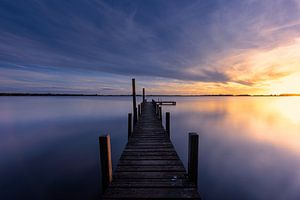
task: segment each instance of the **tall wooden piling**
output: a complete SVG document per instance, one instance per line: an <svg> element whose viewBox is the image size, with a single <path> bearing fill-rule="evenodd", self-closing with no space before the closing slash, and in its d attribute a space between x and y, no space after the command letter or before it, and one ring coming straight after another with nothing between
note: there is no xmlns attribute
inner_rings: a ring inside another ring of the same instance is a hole
<svg viewBox="0 0 300 200"><path fill-rule="evenodd" d="M142 105L138 104L138 119L140 119L141 115L141 106Z"/></svg>
<svg viewBox="0 0 300 200"><path fill-rule="evenodd" d="M145 101L145 88L143 88L143 104Z"/></svg>
<svg viewBox="0 0 300 200"><path fill-rule="evenodd" d="M128 113L128 140L131 136L132 134L132 113Z"/></svg>
<svg viewBox="0 0 300 200"><path fill-rule="evenodd" d="M170 138L170 112L166 112L166 131L169 138Z"/></svg>
<svg viewBox="0 0 300 200"><path fill-rule="evenodd" d="M135 126L137 122L138 119L138 116L137 116L138 114L137 115L138 111L137 111L137 108L136 107L134 112L136 113L136 122L134 123L134 121L133 121L133 126ZM134 118L134 116L133 117ZM134 119L133 119L134 120Z"/></svg>
<svg viewBox="0 0 300 200"><path fill-rule="evenodd" d="M197 133L189 133L189 137L188 156L188 176L191 182L193 182L196 186L198 183L198 153L199 137Z"/></svg>
<svg viewBox="0 0 300 200"><path fill-rule="evenodd" d="M112 166L111 153L111 149L110 136L108 135L104 136L100 136L99 138L100 150L100 161L101 169L102 175L101 173L102 188L102 192L104 192L112 180Z"/></svg>
<svg viewBox="0 0 300 200"><path fill-rule="evenodd" d="M133 121L135 125L137 122L137 114L136 99L136 91L135 84L135 80L133 77L132 82L132 89L133 105Z"/></svg>
<svg viewBox="0 0 300 200"><path fill-rule="evenodd" d="M159 110L159 118L161 122L162 120L162 107L160 105Z"/></svg>

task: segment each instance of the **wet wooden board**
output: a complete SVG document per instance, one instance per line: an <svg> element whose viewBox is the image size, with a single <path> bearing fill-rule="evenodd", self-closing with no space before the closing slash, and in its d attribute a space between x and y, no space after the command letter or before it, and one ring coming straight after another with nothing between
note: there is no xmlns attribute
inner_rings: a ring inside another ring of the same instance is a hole
<svg viewBox="0 0 300 200"><path fill-rule="evenodd" d="M187 174L182 162L178 156L160 120L155 113L154 107L152 103L145 103L142 109L142 115L133 129L133 133L128 142L121 156L117 166L113 174L113 180L102 196L103 199L200 199L196 186L188 179Z"/></svg>

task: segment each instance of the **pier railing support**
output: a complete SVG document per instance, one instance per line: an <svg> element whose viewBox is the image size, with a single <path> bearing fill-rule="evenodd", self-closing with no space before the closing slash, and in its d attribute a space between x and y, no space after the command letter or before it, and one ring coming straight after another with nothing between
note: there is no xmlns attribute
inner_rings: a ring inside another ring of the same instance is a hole
<svg viewBox="0 0 300 200"><path fill-rule="evenodd" d="M143 88L143 104L145 101L145 88Z"/></svg>
<svg viewBox="0 0 300 200"><path fill-rule="evenodd" d="M162 107L160 105L159 110L159 118L161 122L162 120Z"/></svg>
<svg viewBox="0 0 300 200"><path fill-rule="evenodd" d="M169 138L170 138L170 112L166 112L166 131Z"/></svg>
<svg viewBox="0 0 300 200"><path fill-rule="evenodd" d="M138 119L140 119L141 115L141 104L138 104Z"/></svg>
<svg viewBox="0 0 300 200"><path fill-rule="evenodd" d="M100 150L100 161L102 176L101 175L102 187L102 192L104 192L107 188L110 183L111 183L112 179L112 166L111 153L111 149L110 136L108 135L104 136L100 136L99 138Z"/></svg>
<svg viewBox="0 0 300 200"><path fill-rule="evenodd" d="M198 183L198 153L199 137L197 133L189 133L189 137L188 156L188 176L191 182L193 182L196 186Z"/></svg>
<svg viewBox="0 0 300 200"><path fill-rule="evenodd" d="M135 125L137 121L137 113L136 100L136 96L135 83L135 79L132 79L132 88L133 104L133 121Z"/></svg>
<svg viewBox="0 0 300 200"><path fill-rule="evenodd" d="M136 124L138 119L137 118L137 114L138 112L136 107L134 113L136 113L136 123L134 120L135 120L133 115L133 124L134 126Z"/></svg>
<svg viewBox="0 0 300 200"><path fill-rule="evenodd" d="M132 134L132 113L128 113L128 140L131 136Z"/></svg>

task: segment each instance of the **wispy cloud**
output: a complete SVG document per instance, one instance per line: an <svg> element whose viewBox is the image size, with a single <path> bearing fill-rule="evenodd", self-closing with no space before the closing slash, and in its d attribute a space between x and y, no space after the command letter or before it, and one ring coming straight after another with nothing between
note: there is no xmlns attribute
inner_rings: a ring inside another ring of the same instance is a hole
<svg viewBox="0 0 300 200"><path fill-rule="evenodd" d="M0 4L0 57L1 89L5 88L34 89L33 85L43 84L45 90L51 87L50 83L60 82L58 76L68 76L60 86L64 90L63 85L69 89L97 91L90 80L88 84L82 80L97 73L99 79L104 79L111 83L120 79L124 82L129 77L134 76L139 77L158 78L167 85L177 80L184 81L191 86L201 83L209 89L207 83L226 89L241 84L241 87L257 86L267 79L277 79L296 73L291 66L295 66L300 63L296 56L296 39L299 35L300 29L300 15L299 0L285 0L207 1L101 1L97 0L85 1L58 1L40 0L16 1L2 0ZM31 79L21 80L26 86L12 82L27 74L31 74ZM274 56L290 52L282 60L294 60L285 64ZM28 67L22 71L14 69L8 72L10 64ZM35 70L46 68L50 71L43 71L43 75L36 74ZM73 79L75 70L81 71L76 76L83 78ZM268 62L263 62L263 57L267 58ZM102 84L103 89L109 88ZM56 76L51 75L55 70Z"/></svg>

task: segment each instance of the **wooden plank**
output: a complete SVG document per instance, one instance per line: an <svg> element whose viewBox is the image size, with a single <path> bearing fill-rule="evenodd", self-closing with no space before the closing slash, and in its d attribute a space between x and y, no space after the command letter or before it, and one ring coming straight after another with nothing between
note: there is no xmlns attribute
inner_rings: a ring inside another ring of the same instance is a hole
<svg viewBox="0 0 300 200"><path fill-rule="evenodd" d="M113 178L124 179L138 179L142 178L155 179L170 179L170 181L175 180L179 178L181 179L183 178L187 178L187 174L184 172L168 172L170 171L164 172L155 172L151 171L146 173L137 171L133 172L122 172L118 171L120 172L116 172L113 174Z"/></svg>
<svg viewBox="0 0 300 200"><path fill-rule="evenodd" d="M134 153L134 151L139 152L137 151L145 152L143 151L154 152L174 152L176 151L172 148L159 148L147 149L143 148L145 149L141 148L130 148L132 149L127 148L123 151L125 152L129 152L133 151Z"/></svg>
<svg viewBox="0 0 300 200"><path fill-rule="evenodd" d="M140 141L142 142L136 141L128 143L127 142L127 146L145 146L143 147L151 146L155 146L153 145L160 146L162 145L174 147L173 144L167 142L163 142L159 143L158 141L150 141L148 142L144 140Z"/></svg>
<svg viewBox="0 0 300 200"><path fill-rule="evenodd" d="M177 198L175 199L182 198L199 198L196 188L109 188L106 193L103 199L108 198L106 199L113 198L135 198L139 199L150 198Z"/></svg>
<svg viewBox="0 0 300 200"><path fill-rule="evenodd" d="M123 152L121 156L177 156L177 153L174 151L165 151L161 152L153 151L126 151L128 152Z"/></svg>
<svg viewBox="0 0 300 200"><path fill-rule="evenodd" d="M142 182L134 181L129 181L131 182L123 181L124 182L119 181L113 182L111 185L111 187L128 188L191 188L196 186L192 184L188 181L185 180L187 179L178 179L178 181L175 181L171 182L167 179L169 181L160 181L161 179L153 179L159 181L154 182L149 181L149 179L141 179L145 181L140 181Z"/></svg>
<svg viewBox="0 0 300 200"><path fill-rule="evenodd" d="M182 162L179 160L119 160L118 166L126 165L136 166L147 165L158 165L156 166L163 165L182 165Z"/></svg>
<svg viewBox="0 0 300 200"><path fill-rule="evenodd" d="M128 145L127 147L126 145L126 149L150 149L148 150L154 149L158 149L156 148L163 149L173 149L173 146L171 145L163 145L143 146L132 145Z"/></svg>
<svg viewBox="0 0 300 200"><path fill-rule="evenodd" d="M135 155L134 156L130 156L126 155L128 156L121 155L120 161L121 160L177 160L179 159L177 155L175 156L163 155L149 156L149 155L147 156L143 155L139 156Z"/></svg>
<svg viewBox="0 0 300 200"><path fill-rule="evenodd" d="M161 166L152 165L148 166L118 166L115 171L118 172L137 172L168 172L166 171L173 172L185 172L185 171L184 167L180 165L176 166Z"/></svg>

